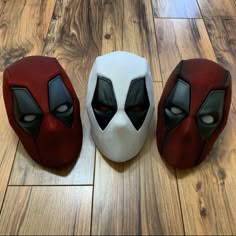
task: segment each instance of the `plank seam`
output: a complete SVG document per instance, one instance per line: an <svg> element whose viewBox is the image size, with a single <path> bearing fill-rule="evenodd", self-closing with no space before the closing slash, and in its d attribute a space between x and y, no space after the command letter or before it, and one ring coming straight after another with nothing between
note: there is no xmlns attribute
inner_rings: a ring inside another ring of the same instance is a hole
<svg viewBox="0 0 236 236"><path fill-rule="evenodd" d="M162 84L162 88L164 88L164 85L162 75L161 69L160 56L158 45L157 34L155 24L155 17L152 17L153 21L154 32L155 36L156 44L158 59L160 70L161 81L152 81L155 82L161 82ZM150 0L151 2L151 7L153 10L153 2Z"/></svg>
<svg viewBox="0 0 236 236"><path fill-rule="evenodd" d="M90 225L90 235L92 235L92 229L93 217L93 213L94 197L95 180L95 178L96 174L95 176L96 169L97 149L96 144L95 147L94 159L93 176L93 182L92 187L93 185L92 191L91 208ZM103 41L104 40L101 41L101 47L99 52L99 48L97 48L97 49L99 53L100 56L102 53L102 51ZM103 24L104 11L102 11L101 22L102 26L104 25ZM103 26L102 28L101 33L102 39L103 39L103 33L104 35L103 28ZM102 2L102 9L105 9L103 8L104 4L104 0Z"/></svg>
<svg viewBox="0 0 236 236"><path fill-rule="evenodd" d="M0 208L0 217L1 215L2 209L5 201L6 195L9 185L10 178L12 173L14 164L16 157L17 152L19 144L20 143L19 140L18 141L15 152L11 168L8 179L6 187L4 194L3 200L1 205Z"/></svg>
<svg viewBox="0 0 236 236"><path fill-rule="evenodd" d="M157 17L153 16L153 18L160 19L203 19L203 16L202 18L200 17Z"/></svg>
<svg viewBox="0 0 236 236"><path fill-rule="evenodd" d="M177 188L179 199L180 208L181 212L180 210L181 214L181 217L183 225L183 229L184 235L186 235L185 224L183 214L181 201L180 197L179 184L177 176L177 170L175 169L176 182Z"/></svg>
<svg viewBox="0 0 236 236"><path fill-rule="evenodd" d="M96 156L97 151L96 153L97 148L95 147L94 162L94 166L93 181L93 185L92 185L93 187L92 192L92 196L91 209L90 228L90 235L92 235L92 225L93 215L93 211L94 195L94 190L95 184L94 186L95 181L95 177L96 165L96 158L97 154Z"/></svg>
<svg viewBox="0 0 236 236"><path fill-rule="evenodd" d="M155 31L156 47L157 47L158 57L159 64L160 68L160 72L162 87L164 90L164 82L162 76L161 68L161 64L159 50L158 45L157 34L155 22L155 18L161 18L159 17L153 17L153 23ZM186 235L184 222L183 217L182 207L181 202L179 190L179 188L177 176L176 170L175 169L175 174L176 184L178 195L178 199L180 207L181 216L182 220L183 231L184 235ZM153 3L151 0L151 4L153 10ZM169 17L168 19L170 19Z"/></svg>

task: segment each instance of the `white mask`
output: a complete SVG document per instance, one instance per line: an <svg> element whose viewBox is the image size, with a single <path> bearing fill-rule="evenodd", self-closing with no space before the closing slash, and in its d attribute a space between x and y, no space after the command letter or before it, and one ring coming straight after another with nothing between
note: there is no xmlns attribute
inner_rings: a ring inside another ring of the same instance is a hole
<svg viewBox="0 0 236 236"><path fill-rule="evenodd" d="M121 162L127 161L138 154L145 142L148 132L149 125L153 114L154 108L153 90L152 79L149 67L145 59L134 54L122 51L117 51L96 58L96 59L91 71L88 83L87 98L86 106L91 125L91 134L98 148L102 154L112 161Z"/></svg>

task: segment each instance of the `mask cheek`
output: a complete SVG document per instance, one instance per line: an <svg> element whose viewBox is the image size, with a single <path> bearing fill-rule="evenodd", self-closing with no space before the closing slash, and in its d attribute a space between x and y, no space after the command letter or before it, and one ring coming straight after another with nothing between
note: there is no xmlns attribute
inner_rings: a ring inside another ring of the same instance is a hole
<svg viewBox="0 0 236 236"><path fill-rule="evenodd" d="M9 116L9 120L12 127L19 138L20 141L23 145L25 149L29 155L34 161L39 162L40 162L40 159L36 142L36 140L34 139L28 134L22 128L19 124L20 123L16 122L15 117L11 116L10 118Z"/></svg>
<svg viewBox="0 0 236 236"><path fill-rule="evenodd" d="M205 144L202 140L199 133L195 120L186 119L178 126L174 129L166 132L164 136L162 144L160 148L161 150L161 155L164 160L173 167L176 168L183 169L190 168L198 164L199 159L202 159L202 154Z"/></svg>
<svg viewBox="0 0 236 236"><path fill-rule="evenodd" d="M35 140L28 134L24 133L26 132L22 130L23 131L18 132L16 131L20 140L28 154L32 157L33 161L34 159L35 161L40 163L40 157L38 151L37 145Z"/></svg>

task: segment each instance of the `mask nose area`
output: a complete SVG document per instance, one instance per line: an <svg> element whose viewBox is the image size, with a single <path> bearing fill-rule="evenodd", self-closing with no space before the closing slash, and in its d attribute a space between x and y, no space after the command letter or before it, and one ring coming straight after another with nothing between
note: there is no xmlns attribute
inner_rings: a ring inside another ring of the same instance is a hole
<svg viewBox="0 0 236 236"><path fill-rule="evenodd" d="M52 134L57 132L58 130L58 120L55 118L50 114L45 114L44 117L42 124L42 126L47 132Z"/></svg>
<svg viewBox="0 0 236 236"><path fill-rule="evenodd" d="M192 117L188 117L184 122L182 126L182 131L183 139L187 141L190 140L193 132L193 128L194 130L198 127L197 126L195 119Z"/></svg>
<svg viewBox="0 0 236 236"><path fill-rule="evenodd" d="M113 122L114 126L118 132L119 131L126 129L129 123L129 120L125 112L123 111L118 111L116 115L115 115L113 119L114 119Z"/></svg>
<svg viewBox="0 0 236 236"><path fill-rule="evenodd" d="M190 168L196 165L196 164L201 157L201 153L204 147L204 144L200 137L199 131L197 125L197 123L194 116L189 116L183 121L174 129L169 132L166 137L159 150L163 159L173 167L175 168L184 169Z"/></svg>

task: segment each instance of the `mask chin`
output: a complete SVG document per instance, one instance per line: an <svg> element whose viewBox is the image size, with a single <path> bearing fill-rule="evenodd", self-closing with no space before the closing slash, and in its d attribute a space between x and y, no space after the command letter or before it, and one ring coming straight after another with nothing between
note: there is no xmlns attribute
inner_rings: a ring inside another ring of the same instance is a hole
<svg viewBox="0 0 236 236"><path fill-rule="evenodd" d="M74 125L73 129L67 127L60 121L53 117L52 116L53 127L49 128L47 120L42 123L42 128L36 141L36 144L42 164L45 165L45 164L49 167L53 167L57 168L68 164L72 162L77 157L80 150L81 144L81 140L79 144L77 141L80 140L80 134L81 128L79 124Z"/></svg>
<svg viewBox="0 0 236 236"><path fill-rule="evenodd" d="M92 126L92 135L95 142L98 148L104 156L113 161L118 162L123 162L127 161L136 156L141 149L145 141L146 133L141 133L137 132L128 118L125 112L117 112L117 113L103 132L96 124Z"/></svg>
<svg viewBox="0 0 236 236"><path fill-rule="evenodd" d="M122 135L122 139L118 135L114 137L108 142L104 143L102 139L102 142L101 140L95 141L97 143L98 149L102 152L104 156L113 161L118 162L123 162L127 161L131 159L137 155L141 149L143 145L142 141L141 144L139 140L130 139L132 135ZM130 140L128 144L127 140ZM109 143L113 143L113 145L111 144ZM94 139L96 139L95 136Z"/></svg>
<svg viewBox="0 0 236 236"><path fill-rule="evenodd" d="M182 169L190 168L198 164L200 158L202 158L202 154L204 149L204 142L199 139L198 139L196 143L194 139L187 141L189 142L183 141L185 139L177 134L178 138L176 138L176 134L175 133L171 133L167 135L167 136L161 150L161 155L163 159L173 167L175 168Z"/></svg>

